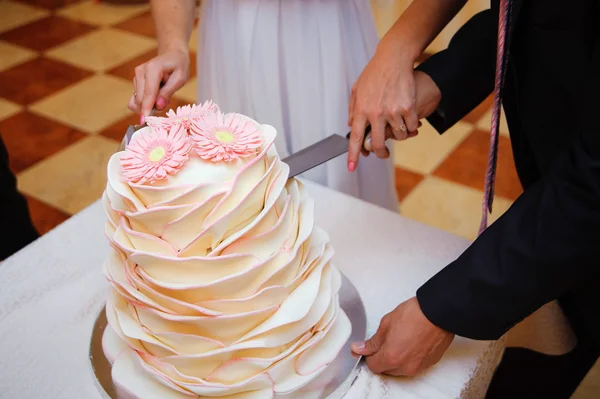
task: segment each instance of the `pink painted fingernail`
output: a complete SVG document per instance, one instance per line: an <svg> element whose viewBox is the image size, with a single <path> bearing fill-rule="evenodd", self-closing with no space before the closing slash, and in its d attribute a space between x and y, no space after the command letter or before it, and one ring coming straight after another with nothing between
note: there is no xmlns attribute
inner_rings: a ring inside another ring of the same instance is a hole
<svg viewBox="0 0 600 399"><path fill-rule="evenodd" d="M166 100L164 98L160 97L159 97L156 103L159 109L163 109L166 105Z"/></svg>
<svg viewBox="0 0 600 399"><path fill-rule="evenodd" d="M363 342L354 342L356 343L352 343L351 347L353 351L361 351L365 349L365 343Z"/></svg>
<svg viewBox="0 0 600 399"><path fill-rule="evenodd" d="M356 167L356 164L352 161L348 163L348 169L350 172L354 172Z"/></svg>
<svg viewBox="0 0 600 399"><path fill-rule="evenodd" d="M145 121L145 117L144 114L141 114L140 117L140 124L143 125Z"/></svg>

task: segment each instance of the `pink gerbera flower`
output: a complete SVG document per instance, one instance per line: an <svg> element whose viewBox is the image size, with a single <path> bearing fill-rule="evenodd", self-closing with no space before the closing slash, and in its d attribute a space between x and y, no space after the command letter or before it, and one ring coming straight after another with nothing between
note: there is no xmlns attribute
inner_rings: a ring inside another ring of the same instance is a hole
<svg viewBox="0 0 600 399"><path fill-rule="evenodd" d="M217 105L211 101L207 101L201 105L192 104L179 107L174 112L172 109L167 112L166 117L147 117L146 121L149 126L166 128L168 130L174 126L181 126L187 130L189 130L193 120L197 120L205 115L210 113L219 112L219 109Z"/></svg>
<svg viewBox="0 0 600 399"><path fill-rule="evenodd" d="M263 141L262 137L255 124L251 121L244 118L237 114L229 114L225 115L220 112L204 114L205 116L197 120L193 120L190 132L191 136L195 143L195 150L202 159L209 160L214 162L225 161L231 161L241 157L246 157L256 153L258 149L262 146Z"/></svg>
<svg viewBox="0 0 600 399"><path fill-rule="evenodd" d="M192 144L185 130L179 126L174 126L168 131L163 128L151 128L134 136L121 157L121 165L124 177L130 182L139 184L150 183L167 178L167 175L175 175L188 159Z"/></svg>

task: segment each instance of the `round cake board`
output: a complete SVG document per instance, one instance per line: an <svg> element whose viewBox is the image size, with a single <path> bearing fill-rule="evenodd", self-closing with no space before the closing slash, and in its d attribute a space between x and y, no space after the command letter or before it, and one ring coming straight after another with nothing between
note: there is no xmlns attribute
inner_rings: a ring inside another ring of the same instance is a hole
<svg viewBox="0 0 600 399"><path fill-rule="evenodd" d="M349 391L360 370L360 356L353 354L350 347L352 342L363 341L366 337L366 315L363 303L355 287L349 279L342 274L342 284L339 294L341 308L345 311L352 324L352 333L337 356L329 366L316 378L298 390L290 394L274 396L277 399L340 399ZM107 321L104 306L96 320L91 336L89 357L93 372L98 383L98 387L106 398L115 399L125 399L117 391L113 383L111 372L111 364L104 354L102 347L102 339L104 331L107 326Z"/></svg>

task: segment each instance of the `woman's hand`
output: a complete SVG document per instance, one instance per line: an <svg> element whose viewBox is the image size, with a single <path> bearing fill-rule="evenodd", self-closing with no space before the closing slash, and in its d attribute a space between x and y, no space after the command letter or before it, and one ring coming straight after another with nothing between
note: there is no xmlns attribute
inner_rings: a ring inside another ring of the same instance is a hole
<svg viewBox="0 0 600 399"><path fill-rule="evenodd" d="M145 117L149 115L156 104L157 109L162 110L169 104L172 95L186 83L189 77L189 72L190 62L188 48L183 48L175 50L168 50L147 62L136 67L134 81L134 93L128 104L128 108L133 111L141 114L141 123L143 123ZM165 84L161 87L161 83Z"/></svg>
<svg viewBox="0 0 600 399"><path fill-rule="evenodd" d="M421 125L419 120L427 117L433 113L437 108L441 100L441 92L439 88L429 75L420 71L411 72L411 79L406 82L414 88L415 95L410 112L411 115L416 115L418 129ZM392 124L388 122L384 132L383 148L384 154L379 158L388 158L389 152L385 146L385 140L391 138L401 140L416 136L418 132L416 130L404 132L402 129L394 129ZM356 139L351 135L348 167L351 172L355 170L358 160L358 156L352 158L352 151L357 151L353 146L358 146L358 152L362 152L366 157L370 154L362 147L364 132L364 128L358 131L360 139ZM376 142L373 130L371 131L373 148ZM351 134L354 134L354 123L352 123L353 130ZM352 109L350 115L352 121ZM406 120L402 115L402 120Z"/></svg>
<svg viewBox="0 0 600 399"><path fill-rule="evenodd" d="M414 107L417 100L417 90L413 72L414 62L465 4L467 0L414 0L380 41L375 55L359 77L353 88L349 108L349 123L352 127L348 160L348 170L355 171L362 146L365 127L370 123L373 148L378 157L385 158L390 154L385 146L386 132L388 138L404 139L416 135L419 117Z"/></svg>
<svg viewBox="0 0 600 399"><path fill-rule="evenodd" d="M348 169L353 172L357 165L362 146L366 126L371 124L372 149L379 158L386 158L390 155L385 145L386 138L394 138L398 140L403 140L416 134L418 126L418 116L415 108L417 91L413 72L414 64L412 58L404 58L396 52L389 52L379 49L378 51L362 72L352 89L349 107L349 124L351 128L350 146L348 160Z"/></svg>

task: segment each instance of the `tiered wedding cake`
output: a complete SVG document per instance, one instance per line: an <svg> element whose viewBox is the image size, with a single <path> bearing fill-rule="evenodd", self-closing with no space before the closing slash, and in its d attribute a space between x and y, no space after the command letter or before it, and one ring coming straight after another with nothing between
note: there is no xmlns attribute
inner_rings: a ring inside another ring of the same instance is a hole
<svg viewBox="0 0 600 399"><path fill-rule="evenodd" d="M314 225L313 204L299 180L288 179L289 168L280 159L274 146L275 129L238 114L222 114L216 105L209 102L201 106L182 107L162 118L148 118L148 126L135 133L126 150L113 155L108 164L108 182L103 201L108 220L105 231L112 249L103 269L112 289L105 309L109 323L103 339L104 352L113 364L112 373L115 384L130 397L145 399L178 399L194 397L268 398L297 390L321 373L336 356L350 335L350 322L339 306L340 273L331 263L333 251L324 232Z"/></svg>

